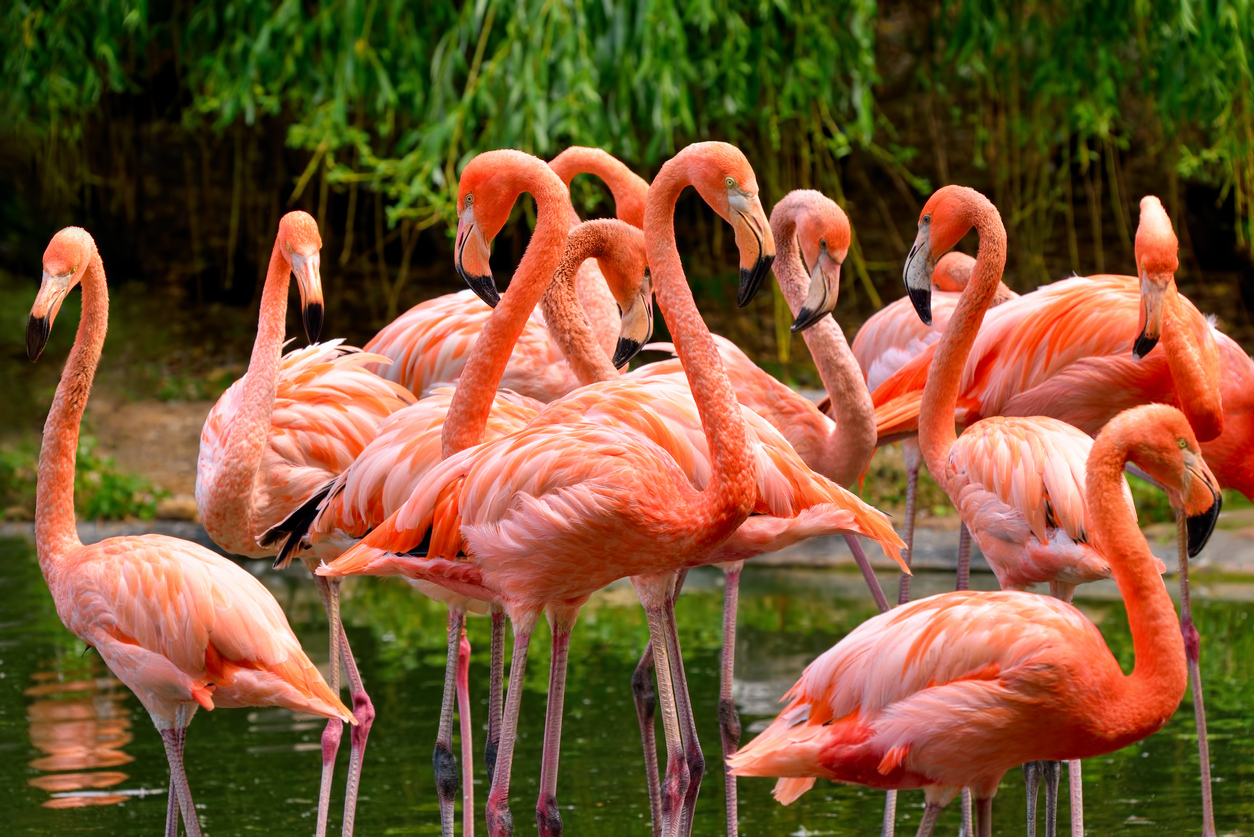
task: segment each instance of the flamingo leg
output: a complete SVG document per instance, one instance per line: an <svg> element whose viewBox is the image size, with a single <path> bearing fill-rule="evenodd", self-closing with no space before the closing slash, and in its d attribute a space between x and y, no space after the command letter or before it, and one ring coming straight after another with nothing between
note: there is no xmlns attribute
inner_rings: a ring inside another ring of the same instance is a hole
<svg viewBox="0 0 1254 837"><path fill-rule="evenodd" d="M436 743L433 754L433 764L438 795L442 836L451 837L455 834L455 801L459 786L459 777L457 761L452 751L452 719L456 697L458 663L465 612L461 607L449 606L448 611L447 651L444 689Z"/></svg>
<svg viewBox="0 0 1254 837"><path fill-rule="evenodd" d="M667 604L664 596L640 595L644 604L656 661L655 667L664 733L667 746L667 759L666 776L662 785L662 837L678 837L680 824L679 810L686 796L689 782L688 760L684 751L671 675L671 668L666 640ZM644 592L638 584L637 591Z"/></svg>
<svg viewBox="0 0 1254 837"><path fill-rule="evenodd" d="M907 475L906 504L904 526L904 539L906 546L903 556L907 567L911 566L915 521L917 510L917 491L919 476L919 465L917 461L911 463L908 459ZM910 602L910 586L911 576L903 572L900 577L899 586L898 604L904 604Z"/></svg>
<svg viewBox="0 0 1254 837"><path fill-rule="evenodd" d="M552 648L539 795L536 811L537 826L541 837L561 837L563 826L556 798L565 687L571 629L574 621L573 615L549 613L552 633Z"/></svg>
<svg viewBox="0 0 1254 837"><path fill-rule="evenodd" d="M927 802L919 826L916 837L931 837L937 821L941 813L942 807L939 803Z"/></svg>
<svg viewBox="0 0 1254 837"><path fill-rule="evenodd" d="M971 534L965 522L960 525L960 536L957 563L957 575L956 590L969 590L970 580Z"/></svg>
<svg viewBox="0 0 1254 837"><path fill-rule="evenodd" d="M1041 761L1026 762L1022 767L1026 788L1027 816L1026 837L1036 837L1038 796L1041 779Z"/></svg>
<svg viewBox="0 0 1254 837"><path fill-rule="evenodd" d="M647 643L632 677L632 692L641 734L648 789L653 837L660 837L662 817L661 794L654 719L656 706L656 694L653 683L654 663L653 645L651 640Z"/></svg>
<svg viewBox="0 0 1254 837"><path fill-rule="evenodd" d="M666 643L674 690L674 697L683 740L684 753L688 763L688 783L681 810L680 835L691 835L700 783L705 771L705 759L699 743L693 711L683 663L674 610L675 597L672 593L666 608Z"/></svg>
<svg viewBox="0 0 1254 837"><path fill-rule="evenodd" d="M489 793L486 811L487 824L490 837L510 837L513 833L513 823L508 804L513 753L517 735L518 720L525 676L527 653L530 639L538 617L537 612L524 612L510 617L514 627L514 644L509 675L509 685L506 694L500 742L491 789Z"/></svg>
<svg viewBox="0 0 1254 837"><path fill-rule="evenodd" d="M1202 791L1203 837L1215 837L1217 832L1214 820L1212 778L1202 685L1200 674L1200 637L1192 618L1187 545L1188 540L1186 516L1181 512L1177 512L1181 599L1181 629L1185 646L1190 686L1193 697L1198 744Z"/></svg>
<svg viewBox="0 0 1254 837"><path fill-rule="evenodd" d="M358 723L350 729L350 760L346 787L344 816L341 832L342 837L351 837L354 829L357 800L360 787L365 748L369 733L376 715L372 702L365 690L360 673L343 627L342 619L338 618L341 652L353 708L353 713ZM338 604L339 586L337 578L332 593L336 602L336 611L338 616Z"/></svg>
<svg viewBox="0 0 1254 837"><path fill-rule="evenodd" d="M459 728L462 754L462 771L463 837L474 837L475 815L473 777L473 732L468 681L471 647L463 624L461 631L457 664L457 691Z"/></svg>
<svg viewBox="0 0 1254 837"><path fill-rule="evenodd" d="M179 813L179 808L178 793L174 779L173 772L171 772L170 784L168 793L167 814L165 833L165 837L178 837Z"/></svg>
<svg viewBox="0 0 1254 837"><path fill-rule="evenodd" d="M976 800L976 824L979 830L975 833L980 837L992 837L992 797L987 797Z"/></svg>
<svg viewBox="0 0 1254 837"><path fill-rule="evenodd" d="M966 837L973 837L974 833L973 810L972 796L969 788L964 788L961 794L962 834Z"/></svg>
<svg viewBox="0 0 1254 837"><path fill-rule="evenodd" d="M177 793L180 808L188 837L202 837L198 817L193 802L183 763L186 730L186 726L177 726L169 729L162 729L161 734L166 751L171 773L171 781Z"/></svg>
<svg viewBox="0 0 1254 837"><path fill-rule="evenodd" d="M505 626L506 617L504 610L494 602L490 607L491 625L489 711L484 759L488 780L488 790L491 790L501 733L501 725L503 709Z"/></svg>
<svg viewBox="0 0 1254 837"><path fill-rule="evenodd" d="M1057 806L1059 793L1060 775L1061 770L1060 763L1056 761L1046 761L1041 763L1045 782L1045 829L1047 837L1056 837L1057 827Z"/></svg>
<svg viewBox="0 0 1254 837"><path fill-rule="evenodd" d="M881 613L889 609L888 601L857 537L853 535L845 535L845 540L868 586L878 608Z"/></svg>
<svg viewBox="0 0 1254 837"><path fill-rule="evenodd" d="M897 791L891 790L886 792L885 809L881 833L881 837L894 837L895 833L895 820L897 805Z"/></svg>
<svg viewBox="0 0 1254 837"><path fill-rule="evenodd" d="M733 694L736 623L738 604L738 591L742 565L739 561L726 571L723 618L723 651L721 663L720 697L718 711L723 754L726 796L726 820L728 837L736 837L738 833L738 814L737 781L727 764L727 760L737 752L741 733L741 725Z"/></svg>
<svg viewBox="0 0 1254 837"><path fill-rule="evenodd" d="M325 837L328 821L334 768L342 736L343 722L338 718L332 718L327 721L321 740L322 752L322 769L319 792L316 837ZM340 695L340 642L341 632L338 593L339 580L315 576L317 588L327 614L330 628L329 652L330 668L328 684L333 694Z"/></svg>
<svg viewBox="0 0 1254 837"><path fill-rule="evenodd" d="M1072 837L1083 837L1084 833L1083 810L1083 795L1081 765L1081 760L1070 760L1068 765L1070 793L1071 829Z"/></svg>

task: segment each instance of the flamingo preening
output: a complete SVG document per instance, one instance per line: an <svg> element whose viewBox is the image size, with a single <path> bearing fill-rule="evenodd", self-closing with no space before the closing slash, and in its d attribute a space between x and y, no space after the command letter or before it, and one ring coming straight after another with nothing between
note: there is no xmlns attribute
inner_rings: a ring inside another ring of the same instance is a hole
<svg viewBox="0 0 1254 837"><path fill-rule="evenodd" d="M200 837L200 825L182 763L187 727L198 708L279 706L329 719L338 731L341 722L358 723L302 650L276 601L260 582L236 564L191 542L159 535L115 537L85 547L78 538L74 509L74 472L80 425L101 353L108 323L108 296L103 266L93 239L84 229L69 227L56 234L44 254L42 283L27 324L27 352L33 361L41 354L65 295L81 283L84 301L78 332L47 419L39 461L36 512L36 540L39 563L62 621L73 634L97 651L114 675L135 693L161 733L171 770L166 835L177 834L180 813L189 837Z"/></svg>

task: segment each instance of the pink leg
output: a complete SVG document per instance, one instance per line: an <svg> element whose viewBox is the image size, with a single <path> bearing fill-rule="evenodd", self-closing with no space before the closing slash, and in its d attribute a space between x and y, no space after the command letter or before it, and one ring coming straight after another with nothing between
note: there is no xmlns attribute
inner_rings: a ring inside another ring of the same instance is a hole
<svg viewBox="0 0 1254 837"><path fill-rule="evenodd" d="M885 810L882 823L881 833L881 837L894 837L895 833L895 820L897 805L897 791L891 790L886 792Z"/></svg>
<svg viewBox="0 0 1254 837"><path fill-rule="evenodd" d="M963 788L961 796L962 820L962 833L965 835L974 835L973 820L974 816L973 809L972 796L969 788Z"/></svg>
<svg viewBox="0 0 1254 837"><path fill-rule="evenodd" d="M512 816L508 806L513 751L517 734L517 726L525 676L526 658L530 637L538 617L537 613L525 613L513 616L514 632L514 645L509 676L509 686L506 696L501 734L501 741L486 810L486 818L490 837L511 837L513 830Z"/></svg>
<svg viewBox="0 0 1254 837"><path fill-rule="evenodd" d="M373 704L365 690L359 670L340 621L340 642L354 716L358 724L350 728L350 760L346 788L344 816L341 832L342 837L351 837L354 829L357 800L360 788L365 748L375 715ZM338 585L333 591L338 603Z"/></svg>
<svg viewBox="0 0 1254 837"><path fill-rule="evenodd" d="M680 835L691 834L697 798L705 768L704 756L699 743L689 691L686 680L674 611L673 595L666 605L665 621L667 652L671 669L675 703L681 731L683 749L688 766L688 784L684 796L680 819Z"/></svg>
<svg viewBox="0 0 1254 837"><path fill-rule="evenodd" d="M1181 628L1185 646L1190 685L1193 697L1198 742L1202 792L1203 837L1215 837L1217 832L1214 819L1212 781L1202 682L1200 678L1200 636L1193 622L1189 584L1187 519L1183 513L1177 513L1181 596Z"/></svg>
<svg viewBox="0 0 1254 837"><path fill-rule="evenodd" d="M173 772L171 772L171 776L168 795L166 828L165 831L165 837L178 837L179 811L178 791L174 779Z"/></svg>
<svg viewBox="0 0 1254 837"><path fill-rule="evenodd" d="M557 782L560 753L565 684L571 631L575 616L566 614L550 615L550 623L552 631L552 649L539 794L536 811L537 826L541 837L561 837L563 826L556 798Z"/></svg>
<svg viewBox="0 0 1254 837"><path fill-rule="evenodd" d="M723 620L723 651L721 664L720 697L718 710L723 753L726 795L726 820L728 837L735 837L738 833L738 814L737 781L727 764L727 760L737 752L741 733L741 725L733 695L736 618L738 606L738 590L742 566L737 562L726 574Z"/></svg>
<svg viewBox="0 0 1254 837"><path fill-rule="evenodd" d="M654 714L656 706L656 695L653 682L654 668L654 654L652 640L646 646L632 677L632 690L642 741L650 806L653 837L660 837L662 820L658 758L656 746Z"/></svg>
<svg viewBox="0 0 1254 837"><path fill-rule="evenodd" d="M937 821L939 818L942 808L940 804L928 802L925 806L924 813L917 832L917 837L931 837Z"/></svg>
<svg viewBox="0 0 1254 837"><path fill-rule="evenodd" d="M433 755L433 763L439 801L441 826L443 837L453 837L455 830L455 803L459 781L457 761L452 751L452 719L456 697L457 672L462 630L465 616L464 610L450 605L448 623L446 669L444 690L436 744Z"/></svg>
<svg viewBox="0 0 1254 837"><path fill-rule="evenodd" d="M666 640L667 604L665 597L656 590L649 591L638 584L637 589L645 606L653 648L657 661L655 668L667 751L666 775L662 785L662 837L677 837L680 833L680 809L687 794L689 779L688 761L684 749L677 711Z"/></svg>
<svg viewBox="0 0 1254 837"><path fill-rule="evenodd" d="M503 609L497 603L490 606L491 624L489 714L484 758L488 781L488 790L491 790L500 740L503 708L505 629L506 616Z"/></svg>
<svg viewBox="0 0 1254 837"><path fill-rule="evenodd" d="M906 549L903 557L907 567L911 566L915 521L917 510L917 491L919 476L919 466L916 462L912 467L908 467L907 476L906 505L904 527L904 540L906 544ZM898 604L904 604L910 602L910 584L911 576L903 572L900 577L899 588Z"/></svg>
<svg viewBox="0 0 1254 837"><path fill-rule="evenodd" d="M976 799L976 824L978 837L992 837L992 797Z"/></svg>
<svg viewBox="0 0 1254 837"><path fill-rule="evenodd" d="M883 613L889 609L889 603L874 573L857 537L853 535L846 535L845 540L853 555L858 566L861 571L879 611Z"/></svg>
<svg viewBox="0 0 1254 837"><path fill-rule="evenodd" d="M970 578L971 534L964 522L960 528L960 537L957 564L957 590L969 590Z"/></svg>
<svg viewBox="0 0 1254 837"><path fill-rule="evenodd" d="M201 837L201 831L197 813L194 806L183 764L186 727L178 727L161 731L171 772L171 780L177 793L180 808L188 837Z"/></svg>
<svg viewBox="0 0 1254 837"><path fill-rule="evenodd" d="M328 821L334 768L342 736L343 722L336 717L328 720L321 739L322 753L322 771L320 783L316 832L316 837L325 837ZM342 635L338 603L339 579L329 579L324 577L314 576L316 584L327 614L330 628L329 655L330 674L328 684L334 694L340 695L340 639Z"/></svg>
<svg viewBox="0 0 1254 837"><path fill-rule="evenodd" d="M457 672L457 692L462 756L463 820L463 837L473 837L475 818L473 775L473 732L468 680L471 647L463 624L460 637Z"/></svg>

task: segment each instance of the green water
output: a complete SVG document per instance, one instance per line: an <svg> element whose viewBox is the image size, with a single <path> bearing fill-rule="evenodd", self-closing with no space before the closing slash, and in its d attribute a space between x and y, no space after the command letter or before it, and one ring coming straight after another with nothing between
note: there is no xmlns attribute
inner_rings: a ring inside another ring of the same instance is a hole
<svg viewBox="0 0 1254 837"><path fill-rule="evenodd" d="M166 764L160 739L136 700L60 625L27 542L0 541L0 799L5 834L161 834L165 815ZM349 635L378 712L367 757L357 828L361 835L439 834L431 760L444 666L444 611L400 584L368 580L346 589L344 609ZM647 803L629 678L647 631L630 589L614 589L590 602L573 636L559 794L567 835L648 835ZM199 712L188 736L187 768L206 834L304 834L313 832L322 723L281 710ZM826 571L749 570L744 575L737 654L738 697L747 736L772 714L775 700L809 661L873 612L855 575ZM1085 764L1086 818L1090 835L1196 833L1200 830L1197 760L1191 703L1186 701L1167 728L1139 745ZM1220 834L1251 833L1254 813L1254 604L1226 599L1202 601L1197 608L1216 778L1216 805ZM721 577L713 573L694 575L679 607L690 685L711 770L702 787L695 834L722 834L722 787L715 713L720 643ZM771 780L741 780L741 823L745 835L848 835L878 833L882 794L823 783L788 809L770 799ZM542 627L533 642L514 774L512 803L518 835L533 833L549 641ZM311 657L325 661L325 622L304 569L262 576L283 605ZM1097 593L1080 603L1124 662L1130 662L1130 640L1121 604ZM486 710L487 619L471 619L477 746L481 751ZM995 803L996 833L1022 834L1023 779L1008 774ZM912 834L922 808L921 793L902 794L898 833ZM915 582L920 595L949 586L948 576L927 576ZM957 805L947 811L938 834L958 833ZM486 796L480 779L476 804Z"/></svg>

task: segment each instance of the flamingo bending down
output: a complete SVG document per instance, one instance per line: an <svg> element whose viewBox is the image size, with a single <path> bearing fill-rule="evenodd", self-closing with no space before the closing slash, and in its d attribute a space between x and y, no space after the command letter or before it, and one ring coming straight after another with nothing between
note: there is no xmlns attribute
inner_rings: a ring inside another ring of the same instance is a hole
<svg viewBox="0 0 1254 837"><path fill-rule="evenodd" d="M929 597L868 620L811 664L785 698L791 702L771 725L732 759L738 775L780 777L774 795L786 805L812 787L816 777L879 788L924 788L928 803L918 834L929 835L942 808L961 788L971 787L978 802L978 835L992 835L991 802L1004 772L1028 761L1090 758L1114 751L1160 730L1178 707L1186 684L1184 642L1172 626L1175 612L1133 511L1122 500L1124 463L1131 461L1155 476L1180 514L1187 516L1190 550L1201 549L1218 516L1218 486L1183 415L1169 406L1140 407L1113 419L1092 447L1087 464L1087 495L1093 498L1091 536L1101 543L1126 605L1137 663L1126 677L1095 626L1071 605L1052 598L1020 592L954 592Z"/></svg>
<svg viewBox="0 0 1254 837"><path fill-rule="evenodd" d="M73 491L79 428L107 331L108 297L103 266L92 237L82 229L69 227L56 234L44 254L42 283L27 325L27 352L33 361L41 354L64 297L81 282L83 293L82 318L46 423L38 471L36 537L39 562L62 621L73 634L98 652L111 671L137 695L162 735L171 771L166 834L177 834L180 811L189 836L200 837L200 827L182 762L186 729L198 707L277 706L355 724L355 719L304 653L276 601L254 577L235 564L191 542L158 535L115 537L84 547L76 532Z"/></svg>
<svg viewBox="0 0 1254 837"><path fill-rule="evenodd" d="M284 215L280 222L261 299L258 330L247 373L224 393L212 409L202 431L196 483L197 504L206 532L226 551L253 559L275 555L273 544L260 542L264 534L303 508L318 491L351 464L369 442L385 418L414 401L409 392L363 368L378 358L332 341L282 355L290 274L295 273L304 303L303 312L309 339L316 339L323 319L319 263L320 237L313 217L297 210ZM357 722L350 733L350 761L342 832L352 834L363 755L374 712L345 636L333 614L338 609L338 585L315 579L333 628L330 643L332 689L338 690L341 649ZM324 834L329 813L331 779L342 730L339 718L332 718L323 735L323 780L320 792L317 834ZM311 572L317 565L317 556L305 555L303 559Z"/></svg>
<svg viewBox="0 0 1254 837"><path fill-rule="evenodd" d="M423 397L438 385L459 380L477 338L492 312L474 301L471 291L461 291L419 303L385 327L365 345L365 349L392 359L392 365L380 365L373 370ZM569 367L539 313L534 311L516 342L500 386L547 403L581 385L577 375ZM601 177L611 189L620 218L637 226L648 185L619 161L599 149L571 147L549 164L567 186L577 174L588 173ZM588 262L576 274L577 293L586 317L592 322L595 335L607 357L614 353L618 311L595 264ZM474 293L493 306L499 297L495 286L472 286ZM578 217L570 207L571 224L579 224Z"/></svg>

